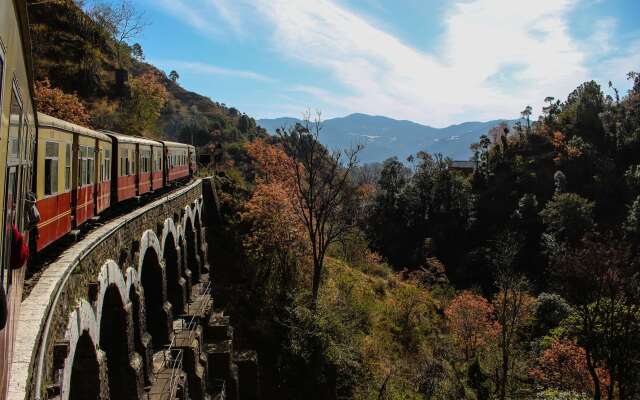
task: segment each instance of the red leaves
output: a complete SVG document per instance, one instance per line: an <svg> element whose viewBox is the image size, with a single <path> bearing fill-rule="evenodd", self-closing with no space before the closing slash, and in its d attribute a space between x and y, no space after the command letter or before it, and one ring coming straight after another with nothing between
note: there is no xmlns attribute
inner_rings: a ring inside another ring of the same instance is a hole
<svg viewBox="0 0 640 400"><path fill-rule="evenodd" d="M549 348L543 351L538 360L539 367L530 371L531 376L544 385L554 387L559 389L581 393L587 391L591 394L593 393L593 382L588 371L585 350L581 347L577 346L573 341L554 338ZM596 371L605 387L610 381L608 373L599 367Z"/></svg>
<svg viewBox="0 0 640 400"><path fill-rule="evenodd" d="M35 94L38 112L39 111L54 117L86 127L90 127L90 116L76 94L70 94L64 93L61 89L52 87L48 77L43 80L35 82Z"/></svg>
<svg viewBox="0 0 640 400"><path fill-rule="evenodd" d="M493 320L493 315L494 311L492 305L484 298L468 291L464 291L455 297L445 311L445 315L449 321L449 329L456 342L462 347L465 359L468 360L475 356L477 352L486 347L490 339L496 336L500 329L499 325Z"/></svg>

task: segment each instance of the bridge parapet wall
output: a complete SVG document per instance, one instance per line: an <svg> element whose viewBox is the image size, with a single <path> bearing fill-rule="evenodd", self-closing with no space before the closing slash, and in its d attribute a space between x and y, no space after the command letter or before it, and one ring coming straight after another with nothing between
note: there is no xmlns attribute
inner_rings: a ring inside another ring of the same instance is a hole
<svg viewBox="0 0 640 400"><path fill-rule="evenodd" d="M164 271L163 248L168 229L172 230L172 247L181 238L186 238L185 227L203 227L202 180L197 180L174 192L113 220L91 231L79 242L73 245L45 270L29 296L23 301L20 312L10 380L9 399L16 400L47 399L47 389L70 379L68 369L64 370L65 376L58 376L75 351L73 342L83 332L76 332L81 324L69 322L73 316L91 314L88 305L93 308L98 326L86 327L93 334L85 337L87 341L94 340L100 367L104 370L104 355L100 347L99 318L103 293L99 276L107 260L113 260L111 265L120 269L122 282L118 281L121 290L127 291L133 286L140 286L141 267L143 262L140 258L151 248L156 254L160 270ZM137 354L146 351L141 343L149 343L147 332L129 332L132 338L127 344L135 362L142 365L135 367L138 372L138 386L141 380L148 382L149 354ZM131 326L144 326L144 309L126 312L135 316ZM162 302L167 303L166 281L160 289ZM124 309L136 307L126 295ZM180 269L187 278L191 275L186 265L182 265ZM66 346L67 350L61 365L60 354ZM88 324L91 318L86 317L82 324ZM63 392L61 398L69 398ZM180 253L180 259L187 259Z"/></svg>

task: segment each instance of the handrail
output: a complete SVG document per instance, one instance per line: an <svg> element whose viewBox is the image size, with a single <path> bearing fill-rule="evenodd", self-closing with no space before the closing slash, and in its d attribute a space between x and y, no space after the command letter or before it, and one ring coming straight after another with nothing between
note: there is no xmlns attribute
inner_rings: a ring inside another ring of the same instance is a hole
<svg viewBox="0 0 640 400"><path fill-rule="evenodd" d="M163 353L163 363L158 371L159 373L163 368L172 370L169 389L169 393L173 396L175 390L177 390L179 370L180 372L182 370L183 358L183 349L176 349L176 340L175 329L174 331L174 335L168 347ZM184 324L184 320L181 320L182 331L189 330L188 343L191 343L197 327L196 315L202 314L206 306L207 302L202 302L196 313L192 315L185 329ZM210 295L211 290L211 283L210 281L204 286L200 288L199 295L202 296ZM179 364L175 361L179 357ZM167 355L169 355L169 360L167 360ZM174 357L174 353L178 355ZM153 373L157 377L157 373Z"/></svg>
<svg viewBox="0 0 640 400"><path fill-rule="evenodd" d="M177 357L172 357L174 360L173 364L171 367L171 372L172 370L171 377L169 383L169 399L173 399L174 395L177 390L178 383L180 372L182 371L183 359L183 351L181 348L177 353Z"/></svg>

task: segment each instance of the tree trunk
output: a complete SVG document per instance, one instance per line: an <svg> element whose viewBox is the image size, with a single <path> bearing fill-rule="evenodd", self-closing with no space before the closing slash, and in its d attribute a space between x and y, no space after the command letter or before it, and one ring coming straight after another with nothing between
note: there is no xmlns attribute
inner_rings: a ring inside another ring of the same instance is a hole
<svg viewBox="0 0 640 400"><path fill-rule="evenodd" d="M500 396L500 400L506 400L506 392L507 380L509 365L509 357L508 352L503 346L503 355L501 375Z"/></svg>
<svg viewBox="0 0 640 400"><path fill-rule="evenodd" d="M312 297L311 310L315 313L317 306L318 295L320 283L322 265L319 260L314 260L314 269L312 287Z"/></svg>
<svg viewBox="0 0 640 400"><path fill-rule="evenodd" d="M588 369L594 385L594 395L593 400L601 400L601 394L600 381L591 357L591 352L585 348L586 357L587 365Z"/></svg>

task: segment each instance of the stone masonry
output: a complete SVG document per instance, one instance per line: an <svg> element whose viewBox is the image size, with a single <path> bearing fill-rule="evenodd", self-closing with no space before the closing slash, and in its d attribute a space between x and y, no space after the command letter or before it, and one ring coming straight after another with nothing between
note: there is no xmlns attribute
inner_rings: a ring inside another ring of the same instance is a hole
<svg viewBox="0 0 640 400"><path fill-rule="evenodd" d="M73 245L45 270L31 293L22 303L12 366L9 396L10 400L71 399L221 399L258 399L257 361L255 353L238 357L238 365L234 361L233 335L228 318L214 308L211 290L215 272L211 270L212 259L207 246L207 227L216 219L216 195L211 178L192 182L174 192L91 231L83 240Z"/></svg>

